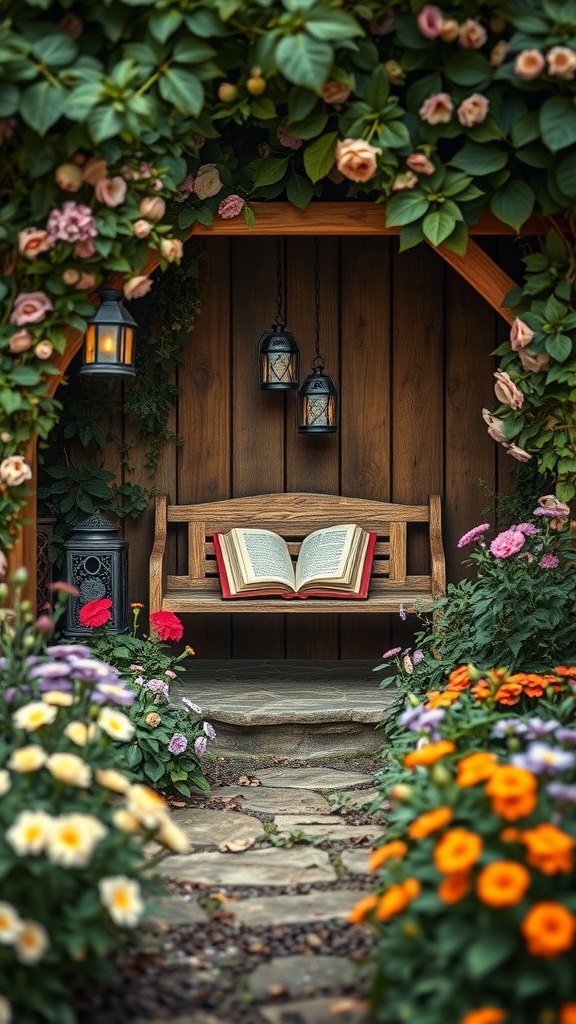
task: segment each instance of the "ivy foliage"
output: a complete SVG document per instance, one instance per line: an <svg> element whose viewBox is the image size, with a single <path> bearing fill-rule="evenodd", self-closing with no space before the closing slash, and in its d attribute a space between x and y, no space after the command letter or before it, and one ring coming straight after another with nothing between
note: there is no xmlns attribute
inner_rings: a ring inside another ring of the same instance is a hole
<svg viewBox="0 0 576 1024"><path fill-rule="evenodd" d="M313 200L332 196L385 203L387 224L399 227L402 250L425 240L463 254L469 226L486 210L518 232L532 214L551 219L544 253L532 253L523 288L508 300L532 334L519 364L517 347L503 351L506 372L523 397L495 413L501 426L492 432L517 459L532 459L558 479L558 494L567 500L576 493L576 429L573 424L574 234L571 218L576 200L576 0L443 0L439 5L413 0L112 0L104 5L88 0L0 0L0 193L0 544L9 545L28 479L16 464L32 434L46 437L59 412L48 392L49 379L72 331L83 331L93 308L86 296L112 275L121 275L128 298L145 295L152 284L146 268L151 249L163 270L182 257L182 240L194 225L241 215L252 225L260 202L282 197L303 210Z"/></svg>

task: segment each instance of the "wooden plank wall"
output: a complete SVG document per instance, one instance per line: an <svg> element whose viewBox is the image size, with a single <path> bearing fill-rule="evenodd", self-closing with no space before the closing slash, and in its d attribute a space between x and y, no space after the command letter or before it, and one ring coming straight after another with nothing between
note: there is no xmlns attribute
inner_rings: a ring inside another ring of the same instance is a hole
<svg viewBox="0 0 576 1024"><path fill-rule="evenodd" d="M321 346L327 369L339 384L342 420L338 434L310 439L295 432L294 396L261 392L256 382L256 351L259 335L273 323L276 307L276 243L274 238L208 238L203 285L204 307L176 380L182 390L172 424L185 438L184 448L165 451L156 484L176 502L195 502L258 493L306 490L404 502L424 502L431 491L442 494L448 578L456 581L464 572L456 542L461 534L479 522L490 498L477 482L482 478L491 489L507 488L510 461L487 436L480 412L482 405L493 406L493 349L507 329L487 303L427 246L399 255L396 237L320 238ZM335 616L307 618L238 615L231 624L223 616L187 618L185 638L202 658L363 658L377 661L390 643L407 643L415 624ZM303 376L314 354L314 297L313 238L293 237L284 240L287 323L301 345ZM152 512L136 524L126 523L126 536L130 543L130 601L147 600L147 561L152 542ZM487 239L483 244L511 273L510 241ZM425 536L418 539L411 560L415 570L425 557ZM132 480L150 484L134 450ZM183 568L183 540L173 547L174 562Z"/></svg>

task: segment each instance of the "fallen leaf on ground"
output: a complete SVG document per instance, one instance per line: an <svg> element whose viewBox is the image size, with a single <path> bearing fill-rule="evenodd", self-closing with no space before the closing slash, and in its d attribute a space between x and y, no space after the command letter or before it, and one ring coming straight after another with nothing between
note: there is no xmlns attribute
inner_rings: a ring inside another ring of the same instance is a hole
<svg viewBox="0 0 576 1024"><path fill-rule="evenodd" d="M181 808L186 807L186 803L185 801L181 801L175 800L169 797L167 803L168 801L169 806L176 808Z"/></svg>
<svg viewBox="0 0 576 1024"><path fill-rule="evenodd" d="M247 838L245 839L229 840L219 844L218 848L220 852L230 852L235 853L243 851L253 846L255 842L255 838Z"/></svg>
<svg viewBox="0 0 576 1024"><path fill-rule="evenodd" d="M287 986L281 983L276 983L271 985L267 989L267 995L271 998L277 998L287 994Z"/></svg>
<svg viewBox="0 0 576 1024"><path fill-rule="evenodd" d="M365 1001L348 998L343 998L331 1004L329 1008L330 1014L336 1015L353 1011L363 1011L368 1009L368 1003Z"/></svg>
<svg viewBox="0 0 576 1024"><path fill-rule="evenodd" d="M250 777L246 775L241 775L235 784L245 786L261 786L262 784L260 780L256 777Z"/></svg>

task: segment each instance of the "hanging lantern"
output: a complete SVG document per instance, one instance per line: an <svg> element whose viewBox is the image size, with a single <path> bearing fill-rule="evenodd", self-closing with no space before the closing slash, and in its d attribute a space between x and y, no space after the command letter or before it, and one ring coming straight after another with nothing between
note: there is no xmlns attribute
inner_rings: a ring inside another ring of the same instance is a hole
<svg viewBox="0 0 576 1024"><path fill-rule="evenodd" d="M85 339L83 363L78 373L103 376L117 375L132 378L137 374L134 367L134 330L137 324L122 303L122 292L110 289L100 292L101 304L93 318L89 321Z"/></svg>
<svg viewBox="0 0 576 1024"><path fill-rule="evenodd" d="M325 364L320 354L319 331L320 298L319 285L319 244L316 238L314 248L315 278L315 357L312 363L312 373L305 378L298 393L296 406L297 424L298 432L307 434L334 433L338 430L338 393L336 385L332 377L324 371Z"/></svg>
<svg viewBox="0 0 576 1024"><path fill-rule="evenodd" d="M277 308L276 321L271 329L262 334L258 347L259 373L259 385L262 390L286 391L297 388L299 381L300 350L297 342L293 335L287 330L283 314L281 242L278 237L277 242Z"/></svg>

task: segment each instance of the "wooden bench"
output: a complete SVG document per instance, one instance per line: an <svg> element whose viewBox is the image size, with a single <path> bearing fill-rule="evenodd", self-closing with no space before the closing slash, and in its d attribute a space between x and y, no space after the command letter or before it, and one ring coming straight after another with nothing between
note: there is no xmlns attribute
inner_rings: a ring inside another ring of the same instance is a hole
<svg viewBox="0 0 576 1024"><path fill-rule="evenodd" d="M398 613L400 604L408 610L430 611L434 600L445 593L445 566L441 532L440 496L432 495L427 505L404 505L330 495L305 493L281 493L237 498L194 505L170 505L166 494L156 498L154 543L150 563L150 611L169 610L176 613L271 613L292 614L331 613ZM281 534L287 540L292 555L296 557L303 538L317 529L344 523L355 523L378 534L368 600L358 600L315 598L304 601L285 601L280 597L252 598L248 600L226 600L222 598L212 536L216 532L225 532L234 527L251 527L269 529ZM428 524L430 573L426 575L407 575L408 526L419 523ZM170 576L167 571L167 537L169 524L187 524L187 574Z"/></svg>

